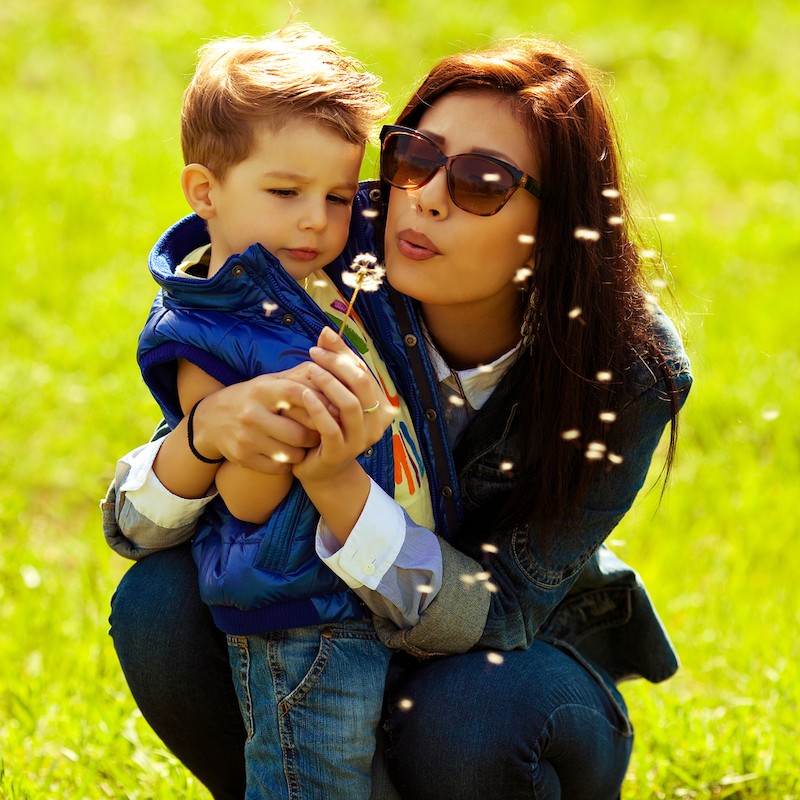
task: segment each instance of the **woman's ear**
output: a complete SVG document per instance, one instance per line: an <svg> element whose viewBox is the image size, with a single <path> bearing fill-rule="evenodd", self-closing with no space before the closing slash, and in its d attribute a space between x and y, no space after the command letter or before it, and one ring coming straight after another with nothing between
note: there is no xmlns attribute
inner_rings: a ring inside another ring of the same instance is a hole
<svg viewBox="0 0 800 800"><path fill-rule="evenodd" d="M180 178L182 190L189 205L198 216L206 220L211 219L214 215L214 204L212 198L212 190L216 183L216 179L211 171L201 164L193 163L184 167Z"/></svg>

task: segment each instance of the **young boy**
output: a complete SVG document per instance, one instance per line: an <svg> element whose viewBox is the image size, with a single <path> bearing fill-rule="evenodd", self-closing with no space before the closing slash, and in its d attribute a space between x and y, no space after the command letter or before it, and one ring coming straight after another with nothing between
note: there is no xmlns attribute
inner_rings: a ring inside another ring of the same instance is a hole
<svg viewBox="0 0 800 800"><path fill-rule="evenodd" d="M150 255L150 270L162 288L140 338L138 356L143 376L172 428L185 421L195 472L204 471L220 493L205 509L193 543L202 596L220 629L227 634L235 684L247 730L247 798L291 796L300 789L309 796L354 798L370 796L370 772L389 652L376 638L369 616L359 599L316 555L314 540L318 514L292 475L264 475L203 454L193 438L192 418L201 399L222 386L303 363L324 328L342 322L347 300L321 268L336 276L349 267L343 257L366 139L386 108L375 78L338 51L334 43L305 27L291 26L259 40L240 38L212 42L202 49L194 78L185 92L182 110L183 192L194 213L166 231ZM345 333L399 411L384 438L357 460L368 475L398 500L417 523L433 528L428 488L407 410L359 321L349 319ZM159 478L177 495L187 473L162 452L155 461Z"/></svg>

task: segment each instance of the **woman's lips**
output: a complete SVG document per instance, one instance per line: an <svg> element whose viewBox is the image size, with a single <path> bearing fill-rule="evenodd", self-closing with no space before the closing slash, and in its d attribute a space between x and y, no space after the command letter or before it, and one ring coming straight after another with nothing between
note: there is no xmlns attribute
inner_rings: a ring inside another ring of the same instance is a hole
<svg viewBox="0 0 800 800"><path fill-rule="evenodd" d="M425 235L410 229L406 229L397 234L397 246L400 253L404 256L412 260L423 261L440 254L433 242Z"/></svg>

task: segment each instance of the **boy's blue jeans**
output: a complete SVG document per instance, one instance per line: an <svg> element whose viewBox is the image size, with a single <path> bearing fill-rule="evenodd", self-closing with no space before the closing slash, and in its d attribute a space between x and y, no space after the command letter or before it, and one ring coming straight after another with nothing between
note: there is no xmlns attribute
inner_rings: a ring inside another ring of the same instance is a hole
<svg viewBox="0 0 800 800"><path fill-rule="evenodd" d="M369 619L280 631L263 635L227 637L234 682L247 735L244 749L247 781L246 800L272 800L316 797L334 800L370 800L372 760L376 750L376 733L380 724L387 671L391 653L379 640Z"/></svg>
<svg viewBox="0 0 800 800"><path fill-rule="evenodd" d="M384 780L386 765L400 797L475 800L612 800L618 796L632 748L632 733L622 698L607 675L563 646L538 640L528 650L503 653L503 663L493 663L481 652L417 662L402 655L392 658L380 744L377 777L372 789L375 800L393 797ZM124 673L142 713L167 746L206 785L217 800L241 800L245 795L244 753L246 734L232 682L225 637L217 630L198 595L196 571L188 545L148 556L125 573L112 603L112 636ZM359 689L358 667L353 667L353 688ZM320 755L312 741L311 759Z"/></svg>

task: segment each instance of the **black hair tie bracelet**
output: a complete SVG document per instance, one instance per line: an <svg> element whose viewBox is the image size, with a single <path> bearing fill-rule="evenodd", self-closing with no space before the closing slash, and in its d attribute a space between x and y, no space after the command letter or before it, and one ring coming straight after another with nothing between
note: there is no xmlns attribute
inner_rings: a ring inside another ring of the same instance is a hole
<svg viewBox="0 0 800 800"><path fill-rule="evenodd" d="M226 458L222 457L215 459L211 459L204 456L196 449L193 439L194 431L194 415L199 405L203 398L200 399L194 405L188 415L187 424L187 431L188 445L190 450L195 457L202 462L209 464L218 464L223 462Z"/></svg>

